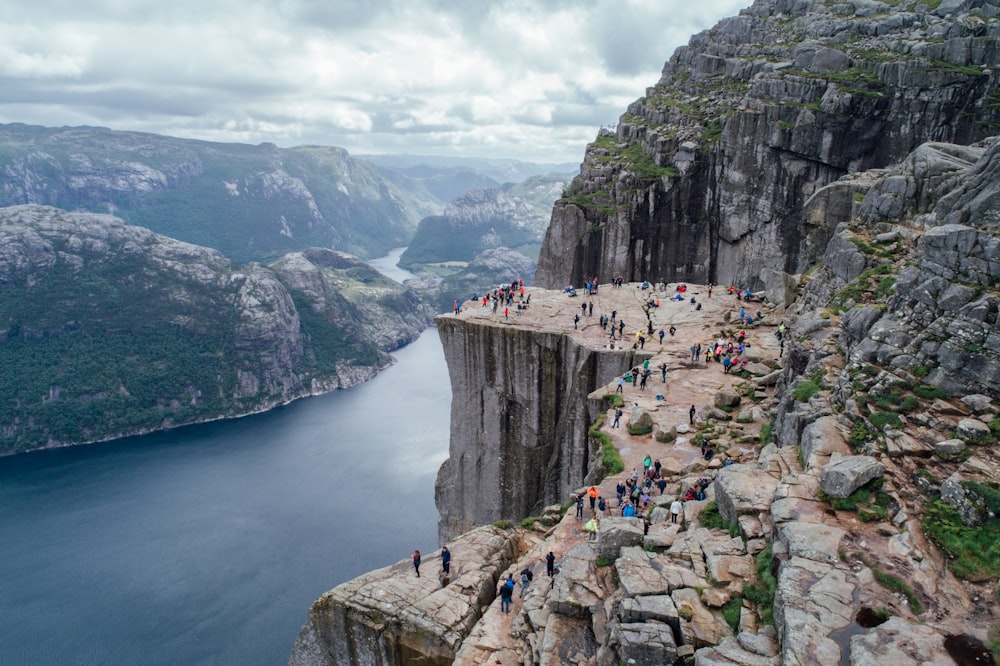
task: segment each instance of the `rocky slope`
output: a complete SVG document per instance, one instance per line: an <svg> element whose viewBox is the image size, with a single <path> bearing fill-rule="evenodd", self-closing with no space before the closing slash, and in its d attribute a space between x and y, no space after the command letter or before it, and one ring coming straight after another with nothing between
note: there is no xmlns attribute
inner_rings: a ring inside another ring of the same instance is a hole
<svg viewBox="0 0 1000 666"><path fill-rule="evenodd" d="M313 247L332 248L368 257L405 244L420 218L441 209L433 197L410 196L382 177L374 165L353 159L343 148L308 146L284 149L266 143L255 146L186 140L144 133L114 131L95 127L49 128L19 124L0 125L0 206L41 203L66 209L115 214L126 221L178 239L217 249L237 262L269 260L287 252Z"/></svg>
<svg viewBox="0 0 1000 666"><path fill-rule="evenodd" d="M815 205L814 197L827 185L847 174L897 163L924 141L969 144L1000 128L1000 5L987 0L952 0L923 4L917 2L758 0L750 8L695 37L666 63L661 80L628 108L615 133L604 132L589 146L579 175L555 208L538 265L537 284L553 288L593 276L698 281L784 291L788 275L801 274L821 258L837 224L850 214L851 197L827 201L827 210Z"/></svg>
<svg viewBox="0 0 1000 666"><path fill-rule="evenodd" d="M544 367L579 373L582 348L594 358L587 365L621 362L625 350L606 348L606 332L591 319L574 329L571 317L581 299L535 290L529 310L508 320L474 310L438 319L454 385L452 455L439 476L443 538L462 525L463 503L476 507L480 521L517 516L509 500L538 489L535 451L554 435L532 426L546 411L565 413L579 436L591 418L589 466L569 465L569 498L602 472L593 447L614 444L628 470L648 452L662 461L668 491L652 498L647 530L639 520L614 516L601 521L599 540L588 544L578 521L560 505L529 509L539 515L508 531L517 537L516 560L494 578L531 566L537 581L510 617L491 603L458 646L432 656L455 663L620 664L914 664L987 664L1000 653L1000 390L995 378L1000 367L1000 140L973 145L925 144L893 167L852 174L825 188L812 215L831 230L831 240L787 309L753 302L764 317L748 328L747 371L726 375L717 363L691 362L688 344L735 334L734 317L748 303L692 284L690 291L705 307L665 300L671 290L653 292L662 306L642 308L647 293L631 283L616 291L604 285L596 298L598 313L614 309L634 327L677 325L679 339L644 345L654 368L662 361L670 366L670 382L652 384L664 397L629 386L624 393L626 426L651 423L649 435L608 428L605 394L614 391L614 381L594 386L585 412L566 404L567 383ZM710 480L705 500L685 501L682 522L671 524L666 506L701 478ZM371 651L332 657L329 639L323 657L307 664L410 663L398 654L369 662ZM563 568L553 579L542 578L543 556L553 550ZM625 472L599 482L600 494L610 498ZM349 584L334 593L362 600ZM695 445L702 442L714 452L706 462ZM381 608L377 615L382 626L397 626ZM687 407L697 404L697 420L689 427ZM444 635L439 629L429 628L424 644Z"/></svg>
<svg viewBox="0 0 1000 666"><path fill-rule="evenodd" d="M72 213L49 207L28 205L0 209L0 429L0 453L102 440L178 425L257 412L305 396L358 384L392 361L386 352L413 340L431 321L414 293L385 278L358 259L330 250L311 249L287 255L270 265L237 265L215 250L173 240L107 215Z"/></svg>

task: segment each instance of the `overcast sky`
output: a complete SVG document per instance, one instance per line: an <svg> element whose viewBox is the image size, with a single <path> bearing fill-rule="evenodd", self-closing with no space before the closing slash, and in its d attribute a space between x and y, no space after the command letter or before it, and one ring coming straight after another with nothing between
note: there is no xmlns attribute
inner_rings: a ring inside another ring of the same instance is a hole
<svg viewBox="0 0 1000 666"><path fill-rule="evenodd" d="M85 124L211 140L290 145L315 144L343 146L353 153L393 152L501 157L544 162L578 161L601 125L615 124L627 105L657 81L663 64L690 36L749 5L751 0L507 0L487 3L474 0L157 0L27 0L4 2L0 32L0 121L56 126Z"/></svg>

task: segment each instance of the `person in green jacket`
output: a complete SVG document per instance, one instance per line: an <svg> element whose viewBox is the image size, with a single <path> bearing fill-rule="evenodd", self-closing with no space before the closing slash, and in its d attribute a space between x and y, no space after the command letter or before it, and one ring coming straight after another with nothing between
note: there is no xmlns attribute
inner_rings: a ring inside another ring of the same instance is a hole
<svg viewBox="0 0 1000 666"><path fill-rule="evenodd" d="M652 466L653 462L651 457L648 453L643 460L643 474L645 475L649 468Z"/></svg>

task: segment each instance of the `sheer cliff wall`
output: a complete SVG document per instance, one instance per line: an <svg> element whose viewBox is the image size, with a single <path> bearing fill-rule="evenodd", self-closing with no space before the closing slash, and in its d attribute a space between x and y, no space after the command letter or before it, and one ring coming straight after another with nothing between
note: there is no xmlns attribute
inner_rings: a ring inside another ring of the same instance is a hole
<svg viewBox="0 0 1000 666"><path fill-rule="evenodd" d="M566 502L570 492L602 475L600 447L588 437L588 429L602 409L600 398L588 395L637 362L634 352L587 348L564 332L502 323L497 321L440 315L436 320L448 367L452 390L450 455L439 471L435 492L439 515L439 534L442 542L473 527L502 519L517 520L536 513L547 504Z"/></svg>
<svg viewBox="0 0 1000 666"><path fill-rule="evenodd" d="M656 279L740 284L757 290L781 281L781 273L800 274L820 260L838 222L845 221L836 215L807 216L804 211L817 191L847 174L893 164L926 140L967 144L991 134L1000 126L1000 3L977 0L952 0L932 10L921 4L841 3L800 0L758 0L753 6L694 37L665 64L661 79L621 117L616 132L603 131L588 148L580 173L555 206L534 279L539 286L554 288L596 275L603 281L620 272L628 280Z"/></svg>

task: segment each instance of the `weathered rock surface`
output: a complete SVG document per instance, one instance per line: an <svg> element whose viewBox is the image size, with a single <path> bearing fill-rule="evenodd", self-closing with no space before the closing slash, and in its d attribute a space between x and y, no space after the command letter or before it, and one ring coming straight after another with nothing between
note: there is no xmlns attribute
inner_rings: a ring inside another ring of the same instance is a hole
<svg viewBox="0 0 1000 666"><path fill-rule="evenodd" d="M414 577L411 562L405 561L371 572L337 587L323 595L313 604L307 621L295 642L289 662L290 666L311 666L353 664L360 660L373 666L386 666L399 663L400 654L435 664L450 664L461 643L481 615L483 608L493 600L501 572L513 562L516 544L513 533L485 526L463 535L452 544L451 550L461 554L461 560L452 565L453 577L449 586L442 587L435 576ZM424 559L429 566L436 555Z"/></svg>
<svg viewBox="0 0 1000 666"><path fill-rule="evenodd" d="M719 511L723 518L730 521L736 521L740 515L758 513L769 509L779 480L765 470L755 465L735 464L720 470L714 483Z"/></svg>
<svg viewBox="0 0 1000 666"><path fill-rule="evenodd" d="M831 497L838 498L845 498L862 486L883 475L885 471L885 466L873 458L866 456L836 456L822 469L820 485L824 493Z"/></svg>

